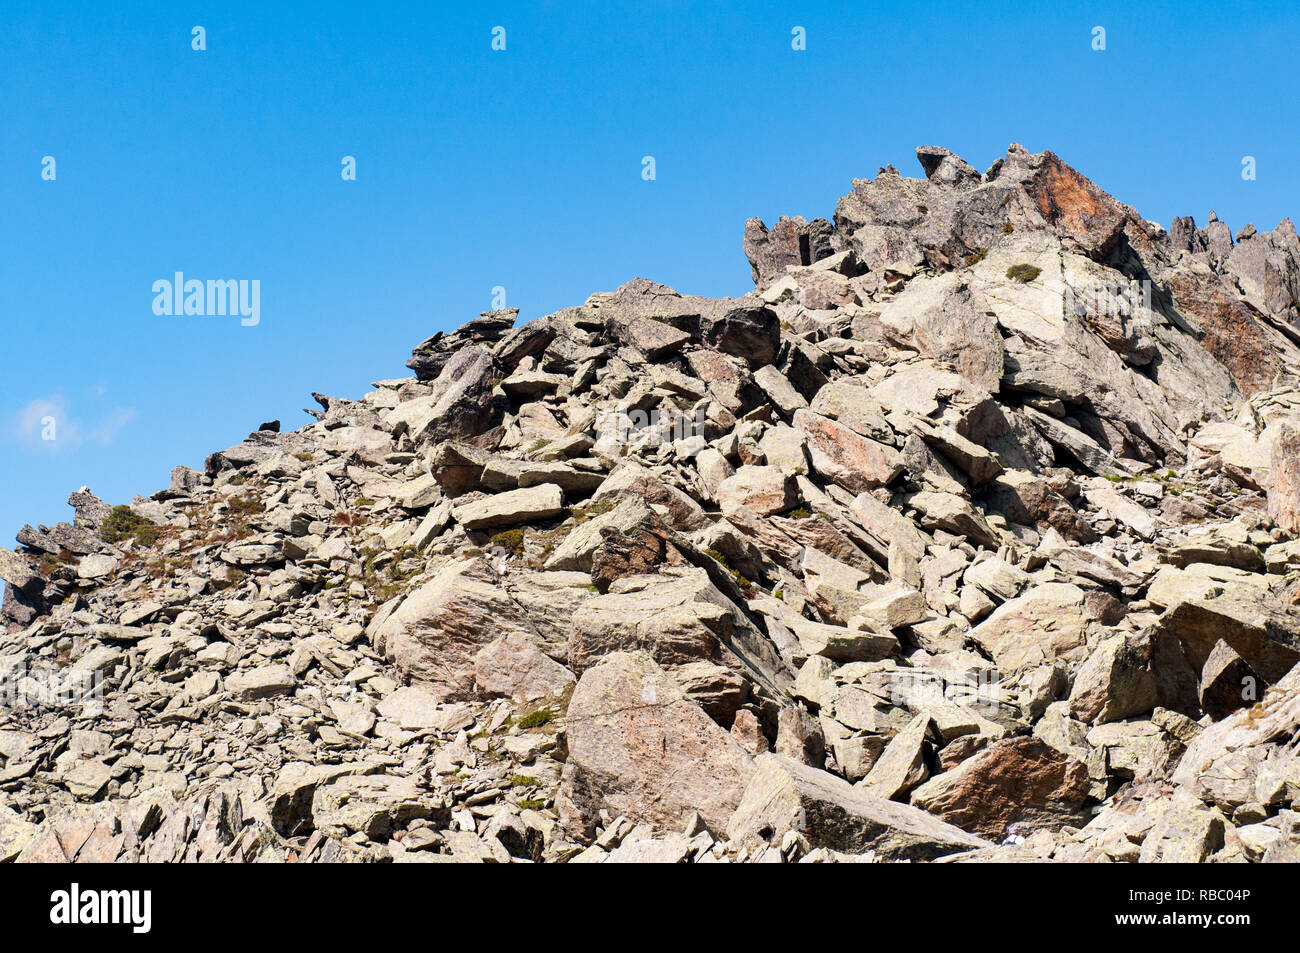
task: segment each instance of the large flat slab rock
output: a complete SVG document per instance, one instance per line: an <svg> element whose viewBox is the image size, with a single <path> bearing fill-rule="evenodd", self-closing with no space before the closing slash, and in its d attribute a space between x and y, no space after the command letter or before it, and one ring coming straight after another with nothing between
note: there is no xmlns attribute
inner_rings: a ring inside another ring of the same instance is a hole
<svg viewBox="0 0 1300 953"><path fill-rule="evenodd" d="M948 854L991 846L988 842L916 808L872 796L836 776L781 756L768 754L756 758L757 769L727 827L729 838L752 847L779 843L789 830L803 835L811 845L851 853L874 852L878 858L889 860L928 860Z"/></svg>
<svg viewBox="0 0 1300 953"><path fill-rule="evenodd" d="M457 522L469 530L483 529L502 526L516 526L520 524L555 518L564 511L563 491L559 485L548 483L498 494L453 507L453 514Z"/></svg>

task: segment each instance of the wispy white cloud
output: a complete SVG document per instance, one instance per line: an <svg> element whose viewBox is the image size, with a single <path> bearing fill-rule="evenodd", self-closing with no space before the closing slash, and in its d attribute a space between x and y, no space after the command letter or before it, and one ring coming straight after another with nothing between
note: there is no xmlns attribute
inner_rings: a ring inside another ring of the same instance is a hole
<svg viewBox="0 0 1300 953"><path fill-rule="evenodd" d="M91 420L75 413L67 399L61 393L34 399L12 416L7 434L11 440L29 452L38 453L70 452L88 444L103 447L111 445L118 433L138 415L133 408L116 406L99 413Z"/></svg>

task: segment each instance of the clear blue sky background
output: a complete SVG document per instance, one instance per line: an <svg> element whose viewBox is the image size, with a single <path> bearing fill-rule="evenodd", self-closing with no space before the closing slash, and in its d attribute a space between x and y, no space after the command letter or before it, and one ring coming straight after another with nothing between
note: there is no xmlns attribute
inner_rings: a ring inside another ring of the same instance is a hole
<svg viewBox="0 0 1300 953"><path fill-rule="evenodd" d="M170 468L236 442L265 418L301 427L312 390L358 398L374 379L401 376L413 344L489 309L496 284L529 320L641 275L699 295L741 294L752 286L739 241L746 216L828 216L851 180L891 163L916 176L915 145L944 144L983 170L1014 140L1035 151L1049 148L1153 220L1214 209L1235 230L1250 220L1262 229L1300 211L1297 4L1051 3L747 3L334 4L242 3L5 4L0 36L0 546L23 524L67 519L66 494L84 483L113 503L166 486ZM261 325L241 328L237 318L154 316L151 283L180 270L190 277L261 279ZM42 443L32 421L55 408L60 439ZM358 181L340 180L341 156L357 157ZM641 156L657 157L657 181L641 180ZM190 50L192 26L207 28L207 51ZM507 51L490 50L493 26L507 27ZM41 181L42 156L57 158L57 181ZM1257 157L1257 181L1241 180L1242 156ZM793 26L807 28L807 51L790 49ZM1091 50L1093 26L1107 28L1107 51Z"/></svg>

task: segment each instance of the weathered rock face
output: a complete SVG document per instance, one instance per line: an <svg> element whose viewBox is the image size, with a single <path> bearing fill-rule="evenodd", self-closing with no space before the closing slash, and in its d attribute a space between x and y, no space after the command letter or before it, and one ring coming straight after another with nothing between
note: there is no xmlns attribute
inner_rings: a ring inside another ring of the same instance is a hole
<svg viewBox="0 0 1300 953"><path fill-rule="evenodd" d="M39 829L37 825L24 821L18 814L7 807L0 807L0 862L8 863L19 857L27 846L35 837Z"/></svg>
<svg viewBox="0 0 1300 953"><path fill-rule="evenodd" d="M749 755L697 705L687 699L681 687L645 653L612 653L582 676L568 709L569 758L565 766L559 802L562 823L575 834L592 836L602 812L679 828L696 811L712 832L724 830L754 769Z"/></svg>
<svg viewBox="0 0 1300 953"><path fill-rule="evenodd" d="M601 658L616 651L644 650L660 665L672 670L703 661L729 670L745 694L751 690L772 699L791 681L788 665L750 618L743 614L703 569L681 569L658 575L632 576L616 581L607 594L585 602L572 614L568 646L568 664L579 675ZM719 573L718 582L730 581Z"/></svg>
<svg viewBox="0 0 1300 953"><path fill-rule="evenodd" d="M990 248L1006 230L1045 231L1071 242L1089 255L1101 257L1131 231L1134 242L1149 241L1148 226L1133 209L1119 203L1050 152L1033 155L1016 144L982 176L955 155L926 146L916 152L927 174L926 180L904 179L892 166L882 170L876 180L854 180L853 191L836 205L833 247L847 243L867 267L874 269L900 262L908 264L953 265L969 254Z"/></svg>
<svg viewBox="0 0 1300 953"><path fill-rule="evenodd" d="M896 336L900 342L914 346L924 355L949 364L967 381L990 392L997 392L1004 373L1004 347L997 320L982 298L976 297L969 288L968 279L959 273L950 273L932 282L918 283L906 288L883 308L880 317L881 324Z"/></svg>
<svg viewBox="0 0 1300 953"><path fill-rule="evenodd" d="M550 519L559 515L563 509L563 491L557 484L547 484L515 490L467 503L453 510L453 514L459 523L467 529L475 530L507 526Z"/></svg>
<svg viewBox="0 0 1300 953"><path fill-rule="evenodd" d="M503 697L525 702L562 694L575 684L575 678L568 668L544 654L537 642L517 632L495 640L478 651L474 658L474 678L476 691L484 697Z"/></svg>
<svg viewBox="0 0 1300 953"><path fill-rule="evenodd" d="M292 693L297 684L296 678L287 666L279 665L267 665L233 676L227 680L227 687L236 699L244 701L254 701L264 698Z"/></svg>
<svg viewBox="0 0 1300 953"><path fill-rule="evenodd" d="M0 707L0 861L772 862L849 860L1300 861L1300 786L1295 747L1300 638L1300 246L1289 220L1267 233L1178 218L1166 234L1052 155L1013 147L984 173L939 146L916 150L924 179L886 168L839 200L833 219L747 221L742 244L756 279L752 292L716 300L640 279L516 328L516 310L491 312L415 347L408 378L380 381L358 401L321 395L298 430L270 421L153 494L113 507L84 487L71 495L72 521L24 528L0 555L0 694L18 701Z"/></svg>
<svg viewBox="0 0 1300 953"><path fill-rule="evenodd" d="M1271 482L1268 488L1269 513L1282 529L1293 535L1300 534L1300 430L1285 428L1277 438L1273 446L1270 471Z"/></svg>
<svg viewBox="0 0 1300 953"><path fill-rule="evenodd" d="M6 549L0 548L0 577L11 589L19 591L29 591L40 587L41 580L39 575L31 563Z"/></svg>
<svg viewBox="0 0 1300 953"><path fill-rule="evenodd" d="M1100 620L1088 604L1085 591L1073 584L1045 583L1004 604L972 631L971 638L985 650L1003 670L1018 671L1062 658L1081 659L1085 655L1090 636L1100 627Z"/></svg>
<svg viewBox="0 0 1300 953"><path fill-rule="evenodd" d="M443 699L458 700L475 696L476 670L489 667L491 655L476 663L477 657L501 639L535 646L539 652L547 643L547 626L539 626L537 617L547 614L547 607L522 603L500 585L500 575L482 560L472 559L451 564L422 586L409 594L374 631L374 642L409 678L426 685ZM521 677L512 684L513 692L545 694L557 679L536 662L535 655L525 671L515 673L521 676L536 675L536 682ZM489 676L484 687L491 693L499 693L498 679Z"/></svg>
<svg viewBox="0 0 1300 953"><path fill-rule="evenodd" d="M673 541L672 534L655 512L641 510L645 517L624 530L614 525L601 526L598 546L591 558L591 580L598 592L607 593L615 582L622 578L655 573L665 567L685 565L687 561Z"/></svg>
<svg viewBox="0 0 1300 953"><path fill-rule="evenodd" d="M1170 276L1170 289L1175 307L1184 315L1192 318L1202 333L1201 341L1206 348L1231 374L1238 387L1248 396L1270 388L1276 375L1284 369L1282 361L1272 351L1270 329L1254 316L1253 309L1229 291L1207 269L1199 275L1180 269Z"/></svg>
<svg viewBox="0 0 1300 953"><path fill-rule="evenodd" d="M1119 720L1152 710L1162 700L1160 686L1152 669L1152 646L1148 639L1116 635L1102 639L1091 655L1077 670L1069 701L1072 716L1085 723L1100 723Z"/></svg>
<svg viewBox="0 0 1300 953"><path fill-rule="evenodd" d="M853 493L865 492L889 484L904 470L902 457L894 448L858 434L842 424L806 410L798 410L794 418L794 426L804 434L813 469L825 478Z"/></svg>
<svg viewBox="0 0 1300 953"><path fill-rule="evenodd" d="M761 287L769 283L772 278L782 275L789 266L808 266L835 253L830 239L833 232L831 223L823 219L817 219L810 223L799 217L789 218L782 216L770 231L758 218L747 219L744 229L744 252L751 264L754 282Z"/></svg>

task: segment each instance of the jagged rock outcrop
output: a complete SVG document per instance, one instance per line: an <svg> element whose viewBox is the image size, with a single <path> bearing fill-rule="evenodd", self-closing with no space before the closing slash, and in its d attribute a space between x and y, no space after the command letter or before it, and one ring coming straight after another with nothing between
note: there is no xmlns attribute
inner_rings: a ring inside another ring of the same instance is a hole
<svg viewBox="0 0 1300 953"><path fill-rule="evenodd" d="M923 179L889 168L855 182L828 219L744 223L755 289L723 300L691 296L643 278L518 327L515 309L490 312L414 348L410 377L379 382L357 401L317 394L312 424L291 431L272 420L195 469L177 466L166 489L113 507L81 487L71 523L24 527L0 556L0 688L13 703L0 708L0 861L764 862L878 860L1287 861L1300 853L1300 756L1296 749L1300 645L1300 245L1289 220L1267 233L1177 218L1166 233L1055 157L1014 146L984 173L939 146L917 149Z"/></svg>

